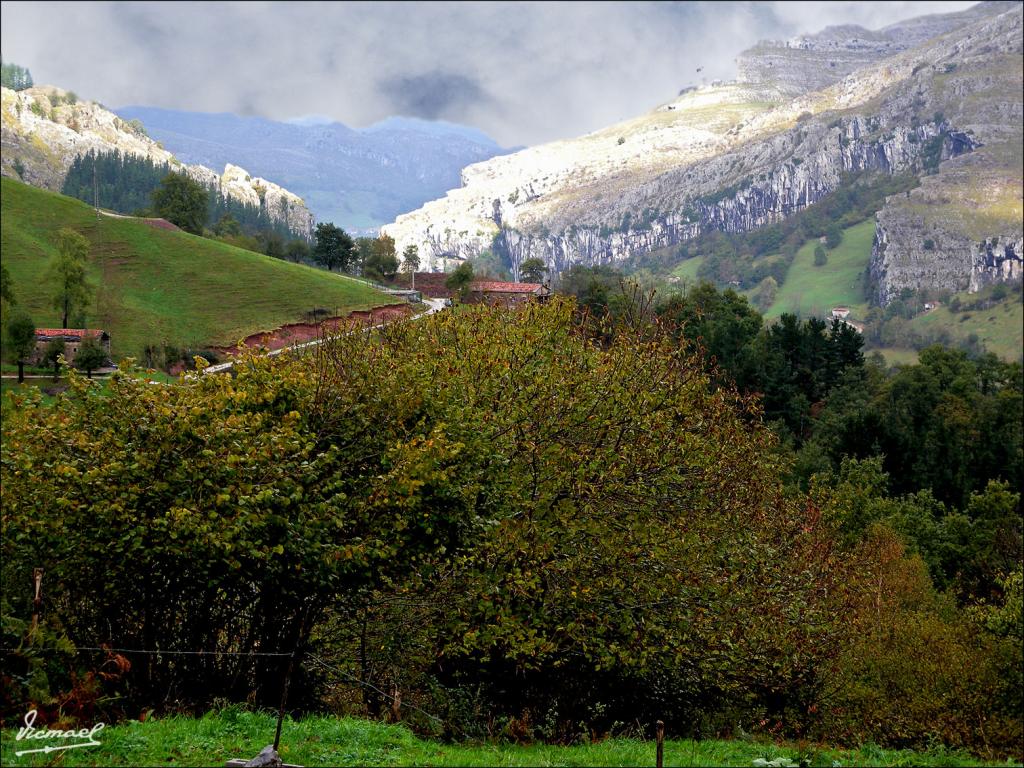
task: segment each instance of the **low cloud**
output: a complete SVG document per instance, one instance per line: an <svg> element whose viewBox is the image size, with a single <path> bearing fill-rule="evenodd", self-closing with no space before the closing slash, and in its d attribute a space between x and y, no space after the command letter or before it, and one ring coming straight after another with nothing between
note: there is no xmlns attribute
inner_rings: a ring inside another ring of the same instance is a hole
<svg viewBox="0 0 1024 768"><path fill-rule="evenodd" d="M437 72L420 75L403 75L386 79L379 86L380 91L395 108L395 112L431 120L442 119L457 121L472 108L486 107L492 100L477 81L460 74Z"/></svg>
<svg viewBox="0 0 1024 768"><path fill-rule="evenodd" d="M319 113L359 128L396 113L466 123L479 127L505 145L531 144L586 133L637 114L671 98L685 85L735 76L735 56L761 38L786 38L831 24L856 23L875 29L911 16L964 9L969 2L693 3L465 3L274 3L3 2L1 7L3 59L30 67L37 82L57 84L112 106L135 104L187 110L261 115L274 120Z"/></svg>

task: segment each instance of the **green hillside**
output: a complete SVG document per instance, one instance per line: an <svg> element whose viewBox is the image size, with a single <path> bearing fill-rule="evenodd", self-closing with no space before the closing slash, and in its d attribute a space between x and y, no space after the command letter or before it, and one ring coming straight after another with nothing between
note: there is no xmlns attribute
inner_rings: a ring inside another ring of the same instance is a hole
<svg viewBox="0 0 1024 768"><path fill-rule="evenodd" d="M1007 297L982 310L968 309L955 313L947 306L940 306L932 311L913 318L908 325L913 329L919 331L936 328L947 328L955 339L964 339L973 334L984 344L986 350L994 353L1007 360L1019 360L1024 352L1024 308L1020 293L1011 291ZM976 294L961 293L954 296L965 304L991 298L993 289L988 288Z"/></svg>
<svg viewBox="0 0 1024 768"><path fill-rule="evenodd" d="M765 313L766 320L774 320L784 313L796 313L805 316L825 316L835 306L849 306L855 317L863 317L868 307L863 284L864 274L870 260L875 223L870 219L843 230L842 240L837 247L829 251L827 263L821 267L814 266L814 250L818 244L818 240L810 240L799 249L778 292L775 302Z"/></svg>
<svg viewBox="0 0 1024 768"><path fill-rule="evenodd" d="M818 243L815 239L804 244L795 257L779 290L775 301L764 314L766 321L774 321L783 313L794 313L803 316L826 317L834 306L848 306L851 310L851 319L863 322L870 307L863 283L870 259L875 223L870 219L843 230L842 242L829 252L827 264L819 267L814 265L814 250ZM908 322L907 328L918 333L946 329L954 342L964 342L973 334L984 344L985 349L1009 360L1019 360L1024 342L1024 310L1019 293L1010 291L1008 296L983 310L952 313L946 305L915 317ZM872 348L879 350L891 364L917 362L916 350L900 348ZM990 296L992 289L987 289L978 294L964 292L955 295L965 304ZM745 292L750 298L757 291L753 289Z"/></svg>
<svg viewBox="0 0 1024 768"><path fill-rule="evenodd" d="M43 279L48 264L56 252L56 232L66 226L83 234L91 243L89 278L97 296L85 319L89 327L100 327L111 333L113 357L140 356L146 344L196 348L211 345L229 345L250 334L299 321L316 306L337 314L392 303L396 300L353 280L320 270L283 261L182 232L159 229L139 220L97 217L92 208L82 202L2 178L2 258L12 277L18 305L28 311L39 327L58 326L61 318L48 299L51 292Z"/></svg>
<svg viewBox="0 0 1024 768"><path fill-rule="evenodd" d="M705 260L703 256L695 256L683 261L671 271L671 275L680 279L685 285L694 285L699 282L698 271Z"/></svg>

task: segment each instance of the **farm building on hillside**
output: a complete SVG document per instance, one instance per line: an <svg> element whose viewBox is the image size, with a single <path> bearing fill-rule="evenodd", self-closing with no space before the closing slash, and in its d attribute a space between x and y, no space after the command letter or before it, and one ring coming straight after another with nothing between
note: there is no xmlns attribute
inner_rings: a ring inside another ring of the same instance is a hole
<svg viewBox="0 0 1024 768"><path fill-rule="evenodd" d="M475 281L471 284L467 303L485 303L489 305L515 306L533 299L546 299L550 294L550 290L542 284L498 281Z"/></svg>
<svg viewBox="0 0 1024 768"><path fill-rule="evenodd" d="M69 361L74 359L83 340L88 337L96 338L109 357L110 351L110 335L105 331L98 329L35 329L35 361L41 361L47 347L50 342L61 338L65 344L65 356Z"/></svg>
<svg viewBox="0 0 1024 768"><path fill-rule="evenodd" d="M534 298L543 300L551 294L547 286L537 283L523 283L487 280L476 280L471 283L467 298L467 303L485 303L491 305L513 306ZM452 298L452 291L444 284L451 274L435 272L416 272L415 277L415 289L430 298ZM401 274L396 277L395 283L403 287L410 286L409 274Z"/></svg>

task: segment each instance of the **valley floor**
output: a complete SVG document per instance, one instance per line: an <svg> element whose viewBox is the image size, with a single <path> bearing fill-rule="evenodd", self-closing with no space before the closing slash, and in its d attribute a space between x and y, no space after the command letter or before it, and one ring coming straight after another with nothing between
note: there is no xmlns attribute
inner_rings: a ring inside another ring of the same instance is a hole
<svg viewBox="0 0 1024 768"><path fill-rule="evenodd" d="M483 744L444 744L418 738L402 725L386 725L361 719L312 716L297 721L287 720L283 728L281 756L285 762L309 767L318 765L471 766L652 766L656 763L654 742L617 738L578 746ZM251 758L274 739L275 717L268 713L253 713L231 708L196 719L177 717L140 722L130 721L104 729L96 735L102 746L67 751L60 757L47 753L17 756L16 751L55 743L16 741L14 728L3 729L1 764L8 766L62 765L67 766L173 765L178 766L223 765L227 759ZM797 762L803 758L812 766L950 766L1021 765L1013 762L987 762L939 748L927 751L885 750L869 744L855 750L843 750L814 745L779 745L754 741L678 740L665 742L665 766L752 766L758 758L770 761L782 757Z"/></svg>

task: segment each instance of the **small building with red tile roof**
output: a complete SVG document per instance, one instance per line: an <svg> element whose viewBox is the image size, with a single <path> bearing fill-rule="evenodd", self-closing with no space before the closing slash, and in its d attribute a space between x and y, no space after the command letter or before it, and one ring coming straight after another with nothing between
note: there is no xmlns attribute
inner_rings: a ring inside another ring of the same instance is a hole
<svg viewBox="0 0 1024 768"><path fill-rule="evenodd" d="M471 283L466 303L483 303L493 306L514 306L535 299L544 299L549 295L549 291L543 284L484 280L478 280Z"/></svg>
<svg viewBox="0 0 1024 768"><path fill-rule="evenodd" d="M544 299L551 293L547 287L538 283L511 282L492 280L474 280L470 285L466 303L486 303L492 305L512 306L534 298ZM451 274L436 272L416 272L415 277L415 289L430 298L452 298L452 292L445 284ZM396 276L394 283L404 288L411 286L410 274L404 273Z"/></svg>
<svg viewBox="0 0 1024 768"><path fill-rule="evenodd" d="M84 339L89 337L97 339L108 355L110 354L110 335L102 329L49 329L43 328L35 330L35 358L37 362L41 360L49 343L55 340L63 340L65 345L65 356L69 361L73 360L78 351L80 345Z"/></svg>

